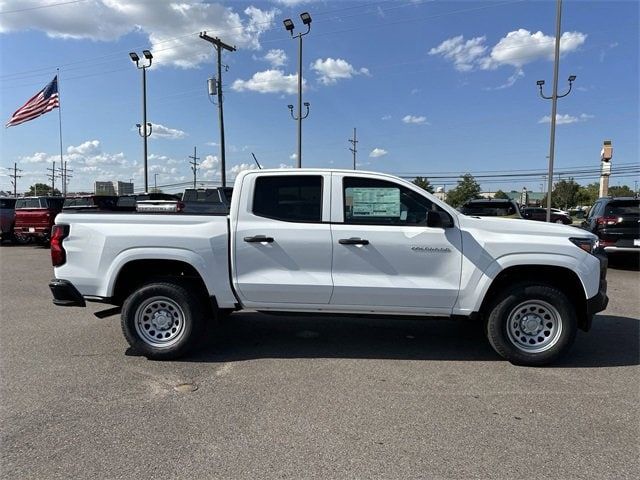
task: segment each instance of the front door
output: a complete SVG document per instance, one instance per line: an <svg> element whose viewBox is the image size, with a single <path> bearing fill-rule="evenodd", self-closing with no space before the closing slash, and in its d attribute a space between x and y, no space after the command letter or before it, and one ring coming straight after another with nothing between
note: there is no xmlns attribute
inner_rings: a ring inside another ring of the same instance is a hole
<svg viewBox="0 0 640 480"><path fill-rule="evenodd" d="M459 292L462 253L461 248L461 235L451 215L419 191L394 181L333 174L332 206L333 275L334 289L330 304L348 306L368 306L371 310L420 311L426 313L450 313ZM450 224L447 228L428 227L426 223L427 211L441 211Z"/></svg>

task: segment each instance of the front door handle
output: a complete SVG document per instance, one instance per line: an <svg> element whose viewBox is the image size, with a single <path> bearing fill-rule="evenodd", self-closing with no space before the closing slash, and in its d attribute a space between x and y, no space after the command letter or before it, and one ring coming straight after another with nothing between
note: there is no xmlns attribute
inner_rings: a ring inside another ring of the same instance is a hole
<svg viewBox="0 0 640 480"><path fill-rule="evenodd" d="M265 236L266 235L258 235L254 236L244 237L244 241L250 243L263 243L261 242L272 243L274 240L274 238Z"/></svg>
<svg viewBox="0 0 640 480"><path fill-rule="evenodd" d="M368 240L355 237L350 237L352 238L344 239L339 239L339 244L346 245L368 245L369 241Z"/></svg>

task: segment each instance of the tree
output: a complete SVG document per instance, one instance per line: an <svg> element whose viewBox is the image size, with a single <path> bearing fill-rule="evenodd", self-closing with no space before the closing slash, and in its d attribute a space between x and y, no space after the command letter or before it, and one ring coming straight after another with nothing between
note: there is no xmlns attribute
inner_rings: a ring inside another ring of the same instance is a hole
<svg viewBox="0 0 640 480"><path fill-rule="evenodd" d="M416 185L430 193L434 193L434 191L433 186L432 186L427 178L418 176L412 182Z"/></svg>
<svg viewBox="0 0 640 480"><path fill-rule="evenodd" d="M448 204L454 207L458 207L468 201L479 197L481 190L480 185L470 173L467 173L458 180L457 186L447 192L446 201Z"/></svg>
<svg viewBox="0 0 640 480"><path fill-rule="evenodd" d="M599 183L592 183L585 186L581 186L578 191L577 197L576 201L578 205L584 206L588 206L592 205L597 199L599 195Z"/></svg>
<svg viewBox="0 0 640 480"><path fill-rule="evenodd" d="M633 190L626 185L622 185L624 186L613 186L609 187L609 195L613 197L634 196L634 194Z"/></svg>
<svg viewBox="0 0 640 480"><path fill-rule="evenodd" d="M557 182L552 192L552 197L551 199L552 207L557 208L562 208L566 209L577 205L579 197L578 194L580 186L572 177L568 180L561 180ZM543 206L546 206L546 195L543 201Z"/></svg>
<svg viewBox="0 0 640 480"><path fill-rule="evenodd" d="M510 199L510 198L506 193L501 190L497 190L499 191L496 191L493 197L493 198L498 199Z"/></svg>
<svg viewBox="0 0 640 480"><path fill-rule="evenodd" d="M29 196L51 196L51 185L46 184L42 183L37 183L34 185L30 186L29 190L25 194ZM57 195L58 196L62 194L57 188L53 191L53 195Z"/></svg>

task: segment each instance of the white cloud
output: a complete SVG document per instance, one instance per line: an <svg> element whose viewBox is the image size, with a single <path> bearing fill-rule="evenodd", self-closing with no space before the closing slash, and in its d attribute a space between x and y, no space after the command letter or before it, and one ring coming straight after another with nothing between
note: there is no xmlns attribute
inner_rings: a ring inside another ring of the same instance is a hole
<svg viewBox="0 0 640 480"><path fill-rule="evenodd" d="M377 147L370 152L369 157L374 158L382 157L383 156L388 154L388 151L385 150L381 148L377 148Z"/></svg>
<svg viewBox="0 0 640 480"><path fill-rule="evenodd" d="M261 35L272 27L279 10L275 8L264 10L251 6L240 13L234 10L233 6L225 6L219 3L206 3L202 0L179 2L139 0L88 0L59 5L54 8L32 10L25 14L2 15L0 19L0 33L14 31L39 30L54 38L77 39L86 39L102 41L114 41L129 33L147 34L156 65L170 65L185 68L191 68L213 57L213 49L210 44L198 39L198 31L214 32L228 43L238 47L259 50ZM2 11L42 5L39 0L4 0L2 4Z"/></svg>
<svg viewBox="0 0 640 480"><path fill-rule="evenodd" d="M311 2L313 0L273 0L275 1L275 3L283 5L288 7L295 6L300 4L307 3Z"/></svg>
<svg viewBox="0 0 640 480"><path fill-rule="evenodd" d="M283 93L292 94L297 93L297 74L285 75L283 71L271 69L264 71L255 73L250 80L246 80L238 79L234 81L231 87L233 90L242 92L247 90L262 93ZM303 90L307 80L303 78Z"/></svg>
<svg viewBox="0 0 640 480"><path fill-rule="evenodd" d="M234 175L236 175L243 171L249 170L253 170L259 168L254 164L243 163L241 164L237 164L231 167L230 172Z"/></svg>
<svg viewBox="0 0 640 480"><path fill-rule="evenodd" d="M150 138L159 138L172 140L176 140L183 139L187 135L184 131L177 129L167 127L163 125L154 123L152 126L152 133Z"/></svg>
<svg viewBox="0 0 640 480"><path fill-rule="evenodd" d="M402 118L402 122L406 124L430 124L425 120L427 120L425 116L406 115L406 116Z"/></svg>
<svg viewBox="0 0 640 480"><path fill-rule="evenodd" d="M67 149L67 153L71 154L88 155L95 154L100 152L100 141L96 140L90 140L83 143L78 146L69 146Z"/></svg>
<svg viewBox="0 0 640 480"><path fill-rule="evenodd" d="M594 118L594 115L583 113L578 116L574 116L569 114L556 114L556 123L557 125L577 123L586 121L590 119ZM538 123L551 123L551 115L546 115L539 120Z"/></svg>
<svg viewBox="0 0 640 480"><path fill-rule="evenodd" d="M436 47L429 50L429 55L442 55L445 59L450 60L458 71L468 71L473 70L474 64L485 52L487 48L483 44L486 39L484 36L471 39L465 42L463 36L461 35L446 40Z"/></svg>
<svg viewBox="0 0 640 480"><path fill-rule="evenodd" d="M203 159L199 167L205 170L217 169L219 165L219 160L217 156L211 155L207 155L204 160Z"/></svg>
<svg viewBox="0 0 640 480"><path fill-rule="evenodd" d="M264 55L263 59L271 63L272 67L277 67L284 66L287 62L287 56L283 49L271 49Z"/></svg>
<svg viewBox="0 0 640 480"><path fill-rule="evenodd" d="M20 163L41 163L50 162L56 159L45 152L37 152L31 155L20 157ZM57 158L59 159L59 155Z"/></svg>
<svg viewBox="0 0 640 480"><path fill-rule="evenodd" d="M390 115L385 115L381 117L381 120L389 120L393 117Z"/></svg>
<svg viewBox="0 0 640 480"><path fill-rule="evenodd" d="M452 62L457 70L465 72L480 69L485 70L494 69L505 65L512 66L519 70L525 65L540 59L553 60L555 38L544 34L540 31L533 33L525 29L519 29L510 32L493 46L488 54L485 54L488 47L485 44L486 36L476 37L466 41L462 35L450 38L430 50L428 55L439 55ZM566 54L577 50L586 40L587 35L580 32L563 32L560 41L560 54Z"/></svg>
<svg viewBox="0 0 640 480"><path fill-rule="evenodd" d="M331 85L336 83L340 79L349 79L356 75L364 74L365 75L369 75L369 70L365 68L356 69L346 61L342 59L327 58L326 60L318 59L313 63L311 65L311 69L315 71L319 76L319 81L325 85Z"/></svg>

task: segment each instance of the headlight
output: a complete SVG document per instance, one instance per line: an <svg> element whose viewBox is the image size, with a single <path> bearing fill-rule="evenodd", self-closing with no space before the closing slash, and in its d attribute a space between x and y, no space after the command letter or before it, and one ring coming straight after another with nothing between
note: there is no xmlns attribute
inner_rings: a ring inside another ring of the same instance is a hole
<svg viewBox="0 0 640 480"><path fill-rule="evenodd" d="M578 237L572 237L568 239L574 244L574 245L588 253L593 254L596 248L596 240L592 238Z"/></svg>

